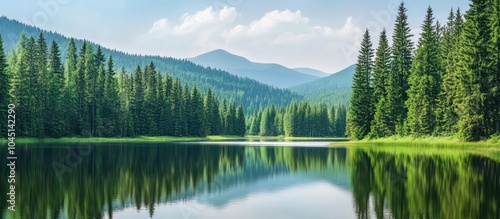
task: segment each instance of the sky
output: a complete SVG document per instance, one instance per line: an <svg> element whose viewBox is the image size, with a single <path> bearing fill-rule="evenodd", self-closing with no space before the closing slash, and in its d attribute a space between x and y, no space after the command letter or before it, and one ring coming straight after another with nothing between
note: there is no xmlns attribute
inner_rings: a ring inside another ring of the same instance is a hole
<svg viewBox="0 0 500 219"><path fill-rule="evenodd" d="M223 49L237 55L243 56L252 61L266 63L277 63L291 68L308 67L331 73L336 72L356 62L361 36L366 28L370 31L374 48L378 45L378 36L384 27L391 36L400 0L266 0L202 0L184 1L162 0L137 1L129 0L114 1L90 0L82 1L72 0L28 0L24 1L2 1L0 8L0 15L71 37L91 40L105 47L130 53L167 56L179 58L190 58L217 49ZM428 5L433 8L436 19L445 24L451 8L460 8L463 12L469 8L467 0L405 0L405 5L408 10L409 23L416 43L419 37L420 29Z"/></svg>

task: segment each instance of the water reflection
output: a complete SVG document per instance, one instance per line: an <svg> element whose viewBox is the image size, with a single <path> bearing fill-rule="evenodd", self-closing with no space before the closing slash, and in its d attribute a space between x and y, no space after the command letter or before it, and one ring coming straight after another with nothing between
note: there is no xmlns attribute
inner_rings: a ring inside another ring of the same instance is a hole
<svg viewBox="0 0 500 219"><path fill-rule="evenodd" d="M500 163L492 160L474 155L461 154L451 155L424 155L417 153L390 153L373 149L351 149L349 153L349 161L352 165L351 170L351 180L358 218L385 218L389 215L394 218L500 218Z"/></svg>
<svg viewBox="0 0 500 219"><path fill-rule="evenodd" d="M1 218L168 218L233 218L240 213L238 218L274 218L281 216L293 218L499 218L500 184L499 180L500 164L487 158L465 154L453 156L398 154L369 149L350 149L311 147L274 147L179 144L99 144L76 144L56 147L43 145L18 148L19 158L17 166L17 212L8 211L6 201L0 202ZM6 200L7 181L0 180L0 199ZM7 176L7 169L1 168L2 176ZM5 156L1 156L0 163L6 163ZM6 154L6 148L0 148L1 154Z"/></svg>

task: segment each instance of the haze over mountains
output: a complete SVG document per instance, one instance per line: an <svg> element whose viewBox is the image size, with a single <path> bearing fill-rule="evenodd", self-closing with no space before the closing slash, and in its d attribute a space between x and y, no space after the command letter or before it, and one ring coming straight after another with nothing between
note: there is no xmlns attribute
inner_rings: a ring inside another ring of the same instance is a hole
<svg viewBox="0 0 500 219"><path fill-rule="evenodd" d="M224 50L219 49L188 59L196 63L208 67L219 69L221 69L238 76L251 78L263 83L275 86L281 88L286 88L313 81L320 78L319 77L310 73L302 73L305 72L314 72L313 74L320 74L314 70L302 69L302 72L297 71L278 64L270 63L258 63L252 62L243 57L232 54Z"/></svg>

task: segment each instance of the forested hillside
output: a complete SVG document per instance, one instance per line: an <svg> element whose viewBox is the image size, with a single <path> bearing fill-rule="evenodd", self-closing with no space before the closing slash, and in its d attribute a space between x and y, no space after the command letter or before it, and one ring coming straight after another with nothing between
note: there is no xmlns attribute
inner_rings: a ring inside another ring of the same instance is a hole
<svg viewBox="0 0 500 219"><path fill-rule="evenodd" d="M351 93L352 80L354 72L356 65L352 65L347 68L326 77L307 83L292 87L289 89L296 92L299 94L304 96L304 101L315 103L324 103L330 106L338 105L342 104L344 105L348 105Z"/></svg>
<svg viewBox="0 0 500 219"><path fill-rule="evenodd" d="M379 45L375 51L372 45L371 35L367 29L363 38L353 81L353 88L348 117L348 135L356 139L384 137L394 135L419 137L424 136L454 136L466 141L478 141L500 135L500 0L473 0L464 17L460 10L451 10L445 26L435 20L432 8L428 8L421 27L421 34L416 46L411 40L412 36L404 3L400 4L392 39L393 46L390 48L385 30L380 34Z"/></svg>
<svg viewBox="0 0 500 219"><path fill-rule="evenodd" d="M179 78L183 83L187 83L191 88L195 83L200 90L205 92L210 88L217 97L243 105L246 111L250 112L273 104L280 105L286 105L293 100L300 100L302 97L284 89L275 88L261 83L251 79L238 77L230 74L224 71L203 67L186 60L156 56L146 56L131 54L109 49L102 47L102 52L105 57L112 56L116 67L124 67L127 72L132 73L135 69L137 65L141 66L145 66L152 62L155 64L157 71L164 73L166 72L174 78ZM32 37L37 38L41 31L48 43L54 41L59 45L61 54L61 61L65 63L68 56L68 50L70 42L69 38L57 33L45 31L38 28L26 25L14 20L11 20L5 17L0 17L0 33L4 40L4 48L7 56L13 49L17 47L20 35L24 32L27 37ZM84 42L96 49L98 45L94 43L75 39L74 41L76 48L81 48Z"/></svg>
<svg viewBox="0 0 500 219"><path fill-rule="evenodd" d="M201 136L222 134L243 136L245 132L245 119L243 107L215 97L210 89L205 94L197 89L196 84L191 87L167 74L160 73L153 62L143 67L138 65L131 76L123 66L117 74L113 57L104 55L101 47L94 48L86 41L78 50L73 39L70 41L66 65L61 61L60 48L56 42L47 43L41 32L37 39L21 34L18 46L13 51L7 60L3 52L2 39L0 34L0 80L2 84L1 101L4 106L9 105L9 114L19 118L7 126L0 126L0 133L6 135L6 129L15 130L17 136L43 137L80 136L103 136L108 137L119 136L156 135L185 136ZM6 116L2 116L2 121L6 124ZM5 108L1 113L5 115Z"/></svg>

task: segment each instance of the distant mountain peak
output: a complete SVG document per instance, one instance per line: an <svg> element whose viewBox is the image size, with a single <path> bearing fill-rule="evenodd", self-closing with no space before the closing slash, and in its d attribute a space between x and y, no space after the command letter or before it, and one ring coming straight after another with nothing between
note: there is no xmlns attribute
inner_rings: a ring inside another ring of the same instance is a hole
<svg viewBox="0 0 500 219"><path fill-rule="evenodd" d="M222 49L218 49L205 53L190 59L189 60L195 63L208 67L221 69L238 76L251 78L263 83L282 88L286 88L315 80L319 78L318 76L300 72L275 63L260 63L252 62L244 57L236 55Z"/></svg>

